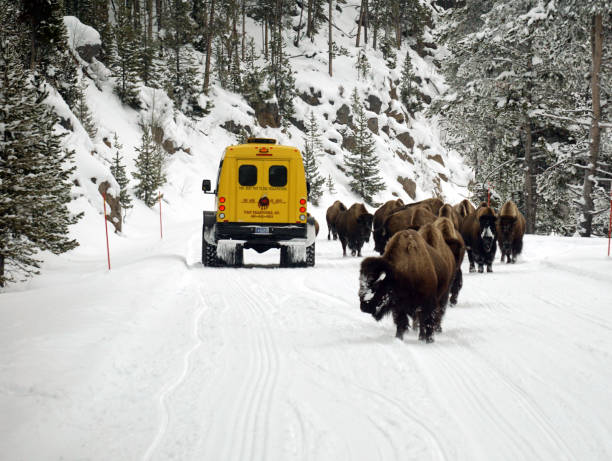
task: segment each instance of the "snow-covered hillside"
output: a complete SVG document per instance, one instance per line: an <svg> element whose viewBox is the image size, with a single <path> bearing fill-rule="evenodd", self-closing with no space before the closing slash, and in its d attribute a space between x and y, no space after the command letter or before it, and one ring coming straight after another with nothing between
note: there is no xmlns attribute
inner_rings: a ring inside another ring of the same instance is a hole
<svg viewBox="0 0 612 461"><path fill-rule="evenodd" d="M398 53L398 66L391 71L385 64L381 52L367 49L371 71L366 79L357 80L356 60L359 49L354 46L358 1L348 1L334 16L334 42L349 53L334 59L334 77L328 77L327 36L322 30L312 41L303 37L298 48L293 45L294 31L286 32L287 53L295 74L298 95L317 96L309 105L301 96L294 100L298 124L303 123L311 112L315 114L322 136L323 150L318 160L321 176L333 178L335 191L332 195L327 190L321 200L321 211L338 198L348 204L363 200L350 191L349 179L341 169L347 151L341 147L342 137L338 111L344 106L351 107L350 96L355 87L368 110L368 118L375 119L378 127L374 136L386 189L375 197L379 203L398 195L407 203L437 194L454 204L467 195L466 187L472 175L458 153L445 150L440 141L440 132L435 119L428 119L418 112L413 119L403 109L395 96L403 57L409 48L406 43ZM220 156L225 146L237 143L237 136L223 128L230 122L236 126L249 127L253 135L277 138L278 142L304 148L304 133L292 124L285 133L279 128L260 128L252 109L242 97L213 84L210 97L214 107L207 117L194 121L176 111L164 91L140 87L142 110L136 111L124 106L113 92L114 80L108 69L94 59L92 63L80 60L83 70L82 77L87 84L86 99L98 132L92 140L57 94L50 96L49 101L73 128L64 139L65 146L75 150L76 166L73 210L86 215L72 231L82 246L77 252L88 252L91 245L99 245L99 235L92 229L99 227L103 204L99 186L106 180L111 186L109 193L117 193L118 186L110 173L110 163L115 151L113 140L116 134L130 177L135 170L136 148L140 145L143 125L155 124L161 128L161 136L168 152L166 169L168 180L162 191L168 220L190 219L212 204L199 192L202 178L214 179ZM444 82L437 73L432 56L421 57L411 49L411 56L415 74L423 80L419 91L433 98L444 89ZM129 212L121 234L111 236L113 246L121 239L139 239L138 228L145 222L154 222L156 210L150 210L139 201ZM65 19L71 48L99 44L99 37L94 30L71 17ZM261 49L259 25L247 19L247 33L255 38L256 48ZM369 96L375 97L381 107L373 107L365 100ZM316 214L320 209L311 207Z"/></svg>
<svg viewBox="0 0 612 461"><path fill-rule="evenodd" d="M0 295L0 450L3 459L20 460L279 460L533 460L537 459L606 460L612 458L612 341L611 280L605 240L527 236L524 254L516 265L494 264L494 274L465 274L457 308L449 309L435 344L419 343L414 332L407 333L403 342L394 338L395 328L389 317L379 324L358 309L358 266L362 258L342 257L340 244L318 234L316 267L309 269L278 269L279 252L245 254L246 267L238 269L203 268L199 263L200 221L168 220L163 240L144 226L133 231L140 239L119 239L112 248L113 270L107 272L103 244L49 261L43 274L21 288ZM373 254L371 243L364 250L364 257Z"/></svg>

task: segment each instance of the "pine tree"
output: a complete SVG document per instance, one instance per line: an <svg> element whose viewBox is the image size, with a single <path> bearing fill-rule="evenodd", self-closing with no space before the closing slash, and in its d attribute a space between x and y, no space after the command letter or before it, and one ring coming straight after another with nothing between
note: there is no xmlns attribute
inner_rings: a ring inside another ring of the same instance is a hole
<svg viewBox="0 0 612 461"><path fill-rule="evenodd" d="M136 68L138 76L145 86L153 88L160 88L159 82L161 73L156 57L156 51L160 45L157 42L149 38L149 33L143 28L139 34L137 51Z"/></svg>
<svg viewBox="0 0 612 461"><path fill-rule="evenodd" d="M87 85L84 77L78 86L76 105L74 111L74 113L91 139L95 138L97 133L97 129L93 120L91 114L87 105L86 96Z"/></svg>
<svg viewBox="0 0 612 461"><path fill-rule="evenodd" d="M126 173L126 169L123 163L123 158L121 154L122 145L119 141L116 132L114 135L113 146L115 150L115 153L112 159L110 170L120 187L119 202L120 202L121 210L124 212L123 217L123 223L125 221L127 210L133 207L131 199L128 192L129 180Z"/></svg>
<svg viewBox="0 0 612 461"><path fill-rule="evenodd" d="M70 193L71 185L69 178L75 167L67 167L73 154L62 149L60 144L62 136L54 131L59 118L42 101L48 96L41 81L34 82L23 68L5 27L7 19L11 21L10 9L1 9L0 14L0 223L0 286L36 275L41 262L36 258L37 252L46 250L58 254L74 249L79 244L68 236L68 226L75 223L80 217L71 215L67 207L71 199Z"/></svg>
<svg viewBox="0 0 612 461"><path fill-rule="evenodd" d="M350 182L351 189L362 197L368 204L373 205L373 196L386 188L378 170L379 160L376 156L375 149L375 142L367 125L367 119L365 111L355 88L351 97L351 105L354 117L355 129L354 127L355 145L345 157L345 161L351 181Z"/></svg>
<svg viewBox="0 0 612 461"><path fill-rule="evenodd" d="M117 9L116 22L114 28L115 42L112 52L111 58L113 73L117 80L117 85L114 90L123 103L136 109L140 107L140 102L137 85L138 77L138 61L137 38L127 7L121 2Z"/></svg>
<svg viewBox="0 0 612 461"><path fill-rule="evenodd" d="M271 92L263 88L265 75L257 64L259 57L256 52L254 39L251 37L247 45L244 67L241 83L241 93L252 107L258 106L271 97Z"/></svg>
<svg viewBox="0 0 612 461"><path fill-rule="evenodd" d="M317 159L322 149L321 135L319 131L315 116L312 111L306 123L306 128L305 147L303 153L303 159L306 179L310 187L309 192L309 198L314 205L318 205L323 192L323 186L326 180L320 176L318 169L318 164Z"/></svg>
<svg viewBox="0 0 612 461"><path fill-rule="evenodd" d="M167 72L164 87L169 96L174 102L176 107L190 117L201 117L204 113L204 109L199 105L198 98L202 86L197 77L197 69L194 61L193 48L190 42L193 36L194 27L193 22L189 16L189 4L181 0L172 0L168 5L167 10L166 33L164 39L164 45L169 51L166 56Z"/></svg>
<svg viewBox="0 0 612 461"><path fill-rule="evenodd" d="M371 67L368 60L367 55L363 49L360 49L358 54L357 63L356 68L357 66L357 72L358 80L366 79L370 71Z"/></svg>
<svg viewBox="0 0 612 461"><path fill-rule="evenodd" d="M295 79L293 72L285 51L286 46L283 41L282 35L278 29L274 27L271 51L271 58L267 67L266 72L272 89L276 97L282 126L286 128L289 124L290 119L294 116L295 111L293 103L296 96Z"/></svg>
<svg viewBox="0 0 612 461"><path fill-rule="evenodd" d="M329 193L333 195L334 193L335 195L336 191L333 179L331 175L332 174L329 174L326 180L326 186Z"/></svg>
<svg viewBox="0 0 612 461"><path fill-rule="evenodd" d="M413 70L409 52L407 50L401 75L400 92L400 98L402 102L409 111L414 114L416 112L422 109L422 105L418 98L419 96L416 78Z"/></svg>
<svg viewBox="0 0 612 461"><path fill-rule="evenodd" d="M144 126L140 147L136 148L138 155L135 164L137 171L132 175L138 182L134 189L135 196L139 199L143 200L148 207L155 205L160 189L166 182L166 178L163 170L164 166L164 156L159 146L154 143L152 139L149 127Z"/></svg>

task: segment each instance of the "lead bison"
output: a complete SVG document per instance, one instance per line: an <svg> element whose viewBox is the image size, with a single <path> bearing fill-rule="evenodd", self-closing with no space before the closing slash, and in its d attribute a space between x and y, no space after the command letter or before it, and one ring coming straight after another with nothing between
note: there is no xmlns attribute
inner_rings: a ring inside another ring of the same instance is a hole
<svg viewBox="0 0 612 461"><path fill-rule="evenodd" d="M429 245L417 231L411 229L398 232L389 240L382 257L369 257L363 260L361 265L359 294L361 311L371 314L378 321L391 312L397 328L395 336L401 340L409 324L408 315L418 322L420 330L418 339L433 343L433 335L442 291L449 290L447 286L440 287L439 278L447 266L436 249Z"/></svg>
<svg viewBox="0 0 612 461"><path fill-rule="evenodd" d="M473 204L469 200L465 199L453 206L453 208L459 216L459 226L461 226L462 221L468 216L476 210Z"/></svg>
<svg viewBox="0 0 612 461"><path fill-rule="evenodd" d="M369 238L371 233L373 219L373 215L368 212L365 206L361 203L354 203L348 210L339 212L336 221L335 225L343 251L343 256L346 256L346 248L348 244L352 256L361 256L361 250L365 242L369 242Z"/></svg>
<svg viewBox="0 0 612 461"><path fill-rule="evenodd" d="M384 252L384 244L386 243L383 239L382 235L384 226L384 222L387 217L404 207L404 203L400 198L395 200L390 200L386 202L379 208L375 211L373 219L373 231L374 249L381 254Z"/></svg>
<svg viewBox="0 0 612 461"><path fill-rule="evenodd" d="M469 268L470 272L475 272L475 264L478 264L478 272L482 273L485 264L487 267L487 272L492 272L492 265L497 247L496 242L496 215L494 209L489 207L484 203L478 208L464 219L461 225L461 234L465 243L469 261Z"/></svg>
<svg viewBox="0 0 612 461"><path fill-rule="evenodd" d="M497 237L501 253L501 263L506 256L507 263L515 263L517 255L521 253L523 245L523 238L525 231L526 223L524 217L515 204L509 199L503 206L499 214L497 222Z"/></svg>
<svg viewBox="0 0 612 461"><path fill-rule="evenodd" d="M335 225L338 214L342 211L346 211L347 209L345 205L341 201L337 200L327 209L326 218L328 230L328 240L330 240L330 233L335 241L338 237Z"/></svg>

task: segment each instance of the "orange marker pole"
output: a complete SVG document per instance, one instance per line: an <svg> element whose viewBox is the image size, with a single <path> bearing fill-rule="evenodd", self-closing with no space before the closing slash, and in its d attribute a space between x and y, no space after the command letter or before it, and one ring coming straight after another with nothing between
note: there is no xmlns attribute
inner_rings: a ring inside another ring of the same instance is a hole
<svg viewBox="0 0 612 461"><path fill-rule="evenodd" d="M108 270L111 270L110 256L109 247L108 228L107 226L106 205L106 197L105 193L103 193L104 213L105 230L106 236L107 259L108 265Z"/></svg>
<svg viewBox="0 0 612 461"><path fill-rule="evenodd" d="M162 197L160 192L159 195L159 200L160 218L160 238L163 239L162 219L162 212L161 197Z"/></svg>

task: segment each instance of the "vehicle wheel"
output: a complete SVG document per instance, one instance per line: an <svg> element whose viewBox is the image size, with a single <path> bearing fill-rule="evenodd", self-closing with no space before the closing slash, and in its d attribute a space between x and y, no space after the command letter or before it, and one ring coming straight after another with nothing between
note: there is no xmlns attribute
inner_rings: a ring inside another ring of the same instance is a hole
<svg viewBox="0 0 612 461"><path fill-rule="evenodd" d="M236 245L235 249L234 260L234 267L241 267L243 264L243 246L241 245Z"/></svg>
<svg viewBox="0 0 612 461"><path fill-rule="evenodd" d="M291 263L290 257L289 248L283 245L280 249L280 267L290 267L290 261Z"/></svg>
<svg viewBox="0 0 612 461"><path fill-rule="evenodd" d="M306 247L306 259L305 263L306 267L313 267L315 264L315 243L313 242L310 246Z"/></svg>
<svg viewBox="0 0 612 461"><path fill-rule="evenodd" d="M212 245L208 243L203 238L202 245L202 265L209 267L218 267L222 265L217 255L217 249L216 245Z"/></svg>

